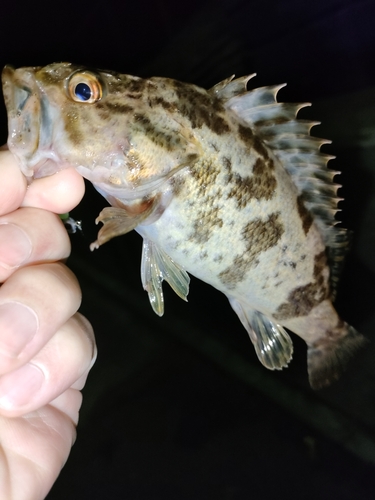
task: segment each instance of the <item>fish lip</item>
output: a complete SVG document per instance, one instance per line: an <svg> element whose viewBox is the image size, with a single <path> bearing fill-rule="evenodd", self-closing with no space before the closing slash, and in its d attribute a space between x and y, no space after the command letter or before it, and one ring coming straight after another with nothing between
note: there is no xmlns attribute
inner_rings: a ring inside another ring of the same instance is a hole
<svg viewBox="0 0 375 500"><path fill-rule="evenodd" d="M38 148L39 143L40 121L40 97L33 68L23 68L16 70L11 66L7 65L3 70L2 75L3 93L8 116L8 146L11 152L23 160L21 163L25 165Z"/></svg>
<svg viewBox="0 0 375 500"><path fill-rule="evenodd" d="M12 65L7 65L9 64L5 65L2 71L2 75L1 76L3 88L7 85L9 80L13 80L15 69Z"/></svg>
<svg viewBox="0 0 375 500"><path fill-rule="evenodd" d="M61 170L72 166L53 148L55 129L54 123L56 108L52 108L38 76L39 67L30 67L14 69L12 65L6 65L2 72L3 91L8 117L8 148L16 157L22 172L30 182L35 179L51 175Z"/></svg>
<svg viewBox="0 0 375 500"><path fill-rule="evenodd" d="M30 167L30 172L32 172L33 179L36 179L52 175L62 169L64 167L60 163L47 156L43 157L34 166Z"/></svg>
<svg viewBox="0 0 375 500"><path fill-rule="evenodd" d="M46 98L39 86L37 76L38 67L32 67L15 69L10 65L6 65L2 72L2 79L3 91L8 117L8 148L18 158L21 169L25 176L29 178L37 178L54 173L60 169L61 162L51 149L52 125Z"/></svg>
<svg viewBox="0 0 375 500"><path fill-rule="evenodd" d="M13 84L15 72L15 68L10 65L5 65L2 71L1 77L2 83L2 87L3 95L8 115L13 111L13 88L14 90Z"/></svg>

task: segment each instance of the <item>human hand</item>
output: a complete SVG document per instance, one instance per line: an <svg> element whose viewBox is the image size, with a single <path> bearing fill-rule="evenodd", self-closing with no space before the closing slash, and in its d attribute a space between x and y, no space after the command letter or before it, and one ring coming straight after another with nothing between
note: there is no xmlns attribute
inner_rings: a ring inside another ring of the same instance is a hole
<svg viewBox="0 0 375 500"><path fill-rule="evenodd" d="M0 498L10 500L36 500L45 498L64 464L75 439L75 428L81 403L81 392L88 373L95 360L96 350L92 328L86 319L77 312L82 297L75 275L60 261L68 257L70 250L69 238L58 216L51 212L66 213L78 204L84 193L83 179L71 168L52 176L36 180L28 188L12 154L7 151L0 151L0 284L0 356Z"/></svg>

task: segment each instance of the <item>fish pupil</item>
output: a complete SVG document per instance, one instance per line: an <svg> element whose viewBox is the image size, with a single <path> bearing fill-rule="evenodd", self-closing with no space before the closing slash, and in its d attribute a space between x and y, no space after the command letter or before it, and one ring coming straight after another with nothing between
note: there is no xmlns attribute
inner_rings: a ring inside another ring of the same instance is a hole
<svg viewBox="0 0 375 500"><path fill-rule="evenodd" d="M75 93L76 97L82 101L86 101L90 99L92 95L92 93L91 89L88 84L84 83L78 83L75 88Z"/></svg>

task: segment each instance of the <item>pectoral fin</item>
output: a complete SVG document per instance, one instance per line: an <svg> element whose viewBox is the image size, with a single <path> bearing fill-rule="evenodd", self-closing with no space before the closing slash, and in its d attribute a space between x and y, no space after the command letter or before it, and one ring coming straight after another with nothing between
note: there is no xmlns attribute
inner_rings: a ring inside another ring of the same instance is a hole
<svg viewBox="0 0 375 500"><path fill-rule="evenodd" d="M291 338L282 326L271 320L266 316L260 312L252 309L246 308L237 299L229 298L229 302L247 331L254 346L257 355L262 364L267 368L273 370L280 370L287 366L292 357L293 351L293 346Z"/></svg>
<svg viewBox="0 0 375 500"><path fill-rule="evenodd" d="M152 241L144 239L143 244L141 267L141 277L143 288L147 291L151 305L155 313L162 317L164 310L164 299L162 287L163 280L167 281L176 294L183 299L187 300L190 278L186 271L177 264L161 249Z"/></svg>
<svg viewBox="0 0 375 500"><path fill-rule="evenodd" d="M95 220L96 224L102 222L103 226L98 233L97 240L90 245L91 250L97 249L100 246L113 238L127 233L134 229L151 214L154 208L155 204L152 202L146 204L144 209L139 211L116 207L107 207L103 209Z"/></svg>

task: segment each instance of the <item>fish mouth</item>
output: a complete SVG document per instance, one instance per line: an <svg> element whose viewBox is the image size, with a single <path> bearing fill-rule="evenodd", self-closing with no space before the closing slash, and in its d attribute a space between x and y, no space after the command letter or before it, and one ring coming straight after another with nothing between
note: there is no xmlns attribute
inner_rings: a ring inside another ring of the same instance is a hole
<svg viewBox="0 0 375 500"><path fill-rule="evenodd" d="M59 163L52 151L48 151L50 147L52 128L46 98L40 90L35 74L39 68L35 67L15 69L8 64L2 71L2 82L4 99L8 116L8 148L17 157L22 171L26 177L41 177L57 171L56 164ZM54 162L54 168L51 167Z"/></svg>

